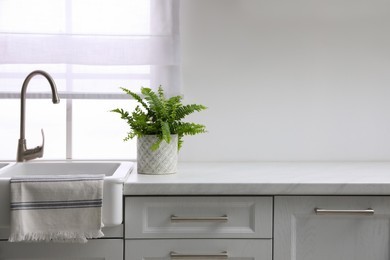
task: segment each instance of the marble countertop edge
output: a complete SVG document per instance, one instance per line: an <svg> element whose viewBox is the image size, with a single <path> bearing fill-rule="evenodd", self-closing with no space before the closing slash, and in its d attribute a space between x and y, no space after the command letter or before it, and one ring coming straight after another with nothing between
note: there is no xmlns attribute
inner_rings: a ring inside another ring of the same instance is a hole
<svg viewBox="0 0 390 260"><path fill-rule="evenodd" d="M291 162L251 163L239 162L241 163L180 163L178 173L170 175L149 175L137 174L136 170L131 174L124 187L124 195L254 195L390 195L390 162L301 162L297 163Z"/></svg>

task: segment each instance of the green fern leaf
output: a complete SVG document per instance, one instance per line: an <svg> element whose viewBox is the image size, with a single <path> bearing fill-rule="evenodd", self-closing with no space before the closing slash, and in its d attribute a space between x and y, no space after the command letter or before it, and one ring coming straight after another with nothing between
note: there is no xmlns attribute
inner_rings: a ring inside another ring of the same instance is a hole
<svg viewBox="0 0 390 260"><path fill-rule="evenodd" d="M182 123L177 126L177 133L182 136L185 135L194 135L207 132L206 131L205 128L205 126L200 124L190 123L184 122L186 123Z"/></svg>
<svg viewBox="0 0 390 260"><path fill-rule="evenodd" d="M165 120L167 116L166 115L166 111L164 102L161 100L160 99L157 94L156 94L149 88L141 88L141 93L145 96L145 100L149 103L150 111L152 115L153 116L157 119L160 119Z"/></svg>
<svg viewBox="0 0 390 260"><path fill-rule="evenodd" d="M179 152L182 146L183 142L182 136L179 136L178 139L178 150Z"/></svg>
<svg viewBox="0 0 390 260"><path fill-rule="evenodd" d="M123 87L120 87L124 92L131 96L137 101L148 111L149 111L149 107L148 106L139 95L131 91L130 90Z"/></svg>
<svg viewBox="0 0 390 260"><path fill-rule="evenodd" d="M161 126L162 138L166 143L170 143L171 139L171 134L169 124L166 122L162 122Z"/></svg>
<svg viewBox="0 0 390 260"><path fill-rule="evenodd" d="M176 120L180 120L186 117L186 116L195 112L199 112L206 109L208 107L202 106L204 105L191 104L190 105L186 105L178 107L176 111Z"/></svg>

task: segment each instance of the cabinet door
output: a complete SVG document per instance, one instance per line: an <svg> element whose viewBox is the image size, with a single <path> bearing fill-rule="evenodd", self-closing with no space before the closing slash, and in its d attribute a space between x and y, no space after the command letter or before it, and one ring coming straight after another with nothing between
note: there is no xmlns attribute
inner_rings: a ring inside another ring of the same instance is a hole
<svg viewBox="0 0 390 260"><path fill-rule="evenodd" d="M197 260L201 259L216 260L230 259L239 260L272 260L272 239L168 239L164 240L146 239L144 240L126 240L125 252L126 250L125 260Z"/></svg>
<svg viewBox="0 0 390 260"><path fill-rule="evenodd" d="M123 240L117 239L103 239L99 240L89 240L86 244L68 243L12 243L5 241L0 241L0 260L18 259L19 260L56 260L54 259L68 260L123 260Z"/></svg>
<svg viewBox="0 0 390 260"><path fill-rule="evenodd" d="M338 260L365 260L369 259L382 260L389 260L390 236L390 197L326 196L295 196L283 197L275 197L274 260L327 260L331 259Z"/></svg>

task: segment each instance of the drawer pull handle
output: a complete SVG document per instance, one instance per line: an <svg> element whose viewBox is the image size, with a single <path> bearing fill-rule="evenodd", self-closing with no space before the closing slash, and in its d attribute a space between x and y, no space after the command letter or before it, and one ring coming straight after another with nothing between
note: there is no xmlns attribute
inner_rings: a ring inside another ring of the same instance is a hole
<svg viewBox="0 0 390 260"><path fill-rule="evenodd" d="M374 209L368 208L369 209L359 210L335 210L329 209L315 208L315 213L318 215L374 215Z"/></svg>
<svg viewBox="0 0 390 260"><path fill-rule="evenodd" d="M217 254L182 254L172 251L170 254L171 259L228 259L228 253L225 251L222 252Z"/></svg>
<svg viewBox="0 0 390 260"><path fill-rule="evenodd" d="M226 215L221 216L217 217L182 217L174 215L171 215L170 219L172 223L173 222L227 222L228 220L228 216Z"/></svg>

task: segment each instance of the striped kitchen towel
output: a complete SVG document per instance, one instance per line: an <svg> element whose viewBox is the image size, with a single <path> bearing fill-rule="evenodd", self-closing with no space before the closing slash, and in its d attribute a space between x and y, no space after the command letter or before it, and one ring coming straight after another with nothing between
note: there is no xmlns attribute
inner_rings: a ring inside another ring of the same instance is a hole
<svg viewBox="0 0 390 260"><path fill-rule="evenodd" d="M104 236L101 230L103 226L102 221L102 204L104 175L56 175L42 176L33 176L13 177L10 181L10 189L11 231L9 239L10 242L26 241L87 242L87 238L96 238Z"/></svg>

